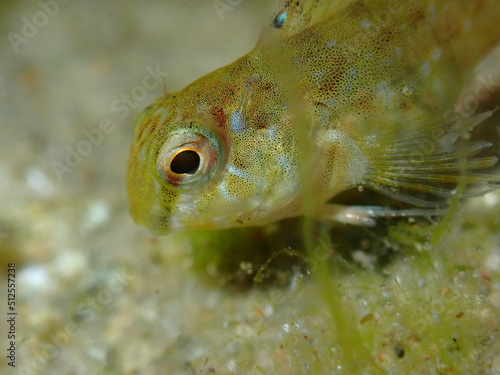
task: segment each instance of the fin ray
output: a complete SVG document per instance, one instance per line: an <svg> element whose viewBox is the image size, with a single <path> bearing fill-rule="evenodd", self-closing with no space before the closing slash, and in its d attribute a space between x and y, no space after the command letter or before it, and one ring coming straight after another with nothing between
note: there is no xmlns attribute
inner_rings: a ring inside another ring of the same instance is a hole
<svg viewBox="0 0 500 375"><path fill-rule="evenodd" d="M468 119L457 124L441 123L437 121L417 124L403 135L399 134L396 126L389 128L388 132L380 136L375 143L372 139L366 141L367 147L373 156L365 182L365 186L382 193L392 198L422 207L437 207L446 205L449 198L454 195L456 186L462 181L468 186L462 197L472 197L481 195L493 190L500 188L500 176L476 172L494 166L498 159L494 156L475 157L480 153L491 146L490 142L482 141L457 144L457 140L467 132L493 114L497 109L472 116ZM434 147L420 147L426 142ZM428 195L420 198L419 194Z"/></svg>

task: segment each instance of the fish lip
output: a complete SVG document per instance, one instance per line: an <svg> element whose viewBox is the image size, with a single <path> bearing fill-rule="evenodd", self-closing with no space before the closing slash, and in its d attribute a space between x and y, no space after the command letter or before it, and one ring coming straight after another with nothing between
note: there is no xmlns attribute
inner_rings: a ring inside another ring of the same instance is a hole
<svg viewBox="0 0 500 375"><path fill-rule="evenodd" d="M135 223L140 226L147 229L152 233L159 236L166 235L176 230L170 226L171 219L170 218L170 214L160 213L162 214L157 214L151 213L147 214L134 212L131 208L130 211L130 215Z"/></svg>

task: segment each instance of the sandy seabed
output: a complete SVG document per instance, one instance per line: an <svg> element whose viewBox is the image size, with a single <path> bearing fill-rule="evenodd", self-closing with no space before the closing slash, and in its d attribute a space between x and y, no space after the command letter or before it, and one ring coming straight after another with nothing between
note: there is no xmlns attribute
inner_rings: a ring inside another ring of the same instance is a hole
<svg viewBox="0 0 500 375"><path fill-rule="evenodd" d="M193 80L236 59L252 48L264 23L272 19L268 1L246 1L219 15L212 1L105 1L2 1L0 5L0 114L0 253L2 282L0 314L1 374L351 374L354 368L365 374L500 374L499 320L500 316L500 196L497 192L470 201L455 218L441 242L422 252L417 249L397 258L382 271L371 266L361 252L351 272L343 272L335 278L336 294L330 295L306 275L299 275L285 286L257 287L237 292L205 283L193 270L189 237L183 236L156 237L131 222L125 190L125 173L134 117L163 91L164 78L168 91L180 89ZM15 269L15 310L8 310L7 283L9 269ZM10 341L15 341L14 360L9 357ZM339 301L352 310L335 311ZM15 325L10 324L8 312L15 311Z"/></svg>

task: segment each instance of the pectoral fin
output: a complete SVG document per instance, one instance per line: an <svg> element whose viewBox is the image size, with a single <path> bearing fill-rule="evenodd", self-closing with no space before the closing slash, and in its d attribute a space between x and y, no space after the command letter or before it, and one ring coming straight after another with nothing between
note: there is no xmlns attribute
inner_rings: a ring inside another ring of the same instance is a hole
<svg viewBox="0 0 500 375"><path fill-rule="evenodd" d="M341 223L368 227L372 227L376 225L376 218L382 218L405 217L426 216L440 216L446 213L446 209L442 208L431 209L427 208L405 209L398 210L387 207L375 206L348 206L333 204L326 204L319 215L320 218L335 221Z"/></svg>
<svg viewBox="0 0 500 375"><path fill-rule="evenodd" d="M485 141L473 142L461 141L463 135L467 135L469 130L493 114L494 110L475 115L457 124L450 124L437 121L433 124L422 124L411 127L411 130L401 135L395 129L377 138L375 143L372 139L370 144L366 146L367 154L370 162L364 184L368 187L384 194L392 198L422 207L435 207L446 206L450 197L454 195L459 182L465 184L466 188L462 196L467 197L479 196L500 187L500 176L491 174L482 174L477 171L494 166L497 161L496 156L476 156L482 151L490 147L491 143Z"/></svg>

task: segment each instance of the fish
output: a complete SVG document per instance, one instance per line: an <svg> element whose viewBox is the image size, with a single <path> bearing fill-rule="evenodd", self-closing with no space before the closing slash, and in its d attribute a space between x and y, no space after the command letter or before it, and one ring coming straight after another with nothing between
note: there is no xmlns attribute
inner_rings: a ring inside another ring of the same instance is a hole
<svg viewBox="0 0 500 375"><path fill-rule="evenodd" d="M216 229L265 225L286 218L305 216L359 225L372 225L377 217L439 214L457 192L457 185L466 184L462 197L479 196L500 187L500 177L483 171L495 165L497 158L493 155L482 156L492 144L486 141L467 141L470 131L494 113L496 108L480 113L460 113L453 109L477 64L497 46L500 36L500 3L496 0L347 0L282 0L263 31L254 49L241 58L202 77L180 91L165 93L148 106L136 119L127 172L127 186L131 215L135 222L159 234L196 229ZM341 192L367 188L408 204L410 208L398 210L390 207L337 205L334 200Z"/></svg>

